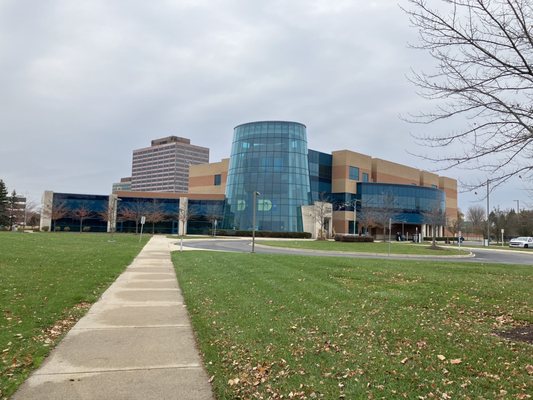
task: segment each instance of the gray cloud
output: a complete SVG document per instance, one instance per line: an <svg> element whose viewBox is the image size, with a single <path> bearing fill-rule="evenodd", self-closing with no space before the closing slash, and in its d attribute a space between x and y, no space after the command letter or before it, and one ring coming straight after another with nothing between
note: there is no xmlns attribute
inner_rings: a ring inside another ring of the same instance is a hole
<svg viewBox="0 0 533 400"><path fill-rule="evenodd" d="M308 126L309 148L325 151L347 148L374 156L428 169L435 167L406 153L416 145L408 132L420 129L400 121L398 115L418 110L425 105L405 78L412 66L418 69L429 68L431 60L428 56L408 49L406 42L416 40L416 35L396 3L388 1L306 0L255 2L236 0L74 2L66 0L30 1L9 1L0 2L0 121L0 177L12 188L38 199L43 190L89 193L109 193L112 182L130 174L132 149L149 145L151 139L171 134L189 137L193 143L210 147L212 162L229 156L233 127L242 122L267 119L299 120ZM513 206L511 198L525 197L515 182L497 199L504 208ZM453 170L446 173L453 177L468 176L476 180L475 174ZM466 208L475 197L466 194L460 203Z"/></svg>

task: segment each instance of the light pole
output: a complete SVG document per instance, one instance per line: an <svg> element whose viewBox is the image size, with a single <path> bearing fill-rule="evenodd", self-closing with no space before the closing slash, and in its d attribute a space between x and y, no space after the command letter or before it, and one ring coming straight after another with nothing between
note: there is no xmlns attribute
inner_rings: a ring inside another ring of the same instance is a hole
<svg viewBox="0 0 533 400"><path fill-rule="evenodd" d="M520 212L520 206L519 208L520 201L518 200L512 200L517 203L517 216Z"/></svg>
<svg viewBox="0 0 533 400"><path fill-rule="evenodd" d="M353 213L354 211L353 218L353 233L354 237L357 233L356 226L356 215L357 211L356 209L357 203L360 203L361 205L361 200L357 199L356 199L343 203L344 207L351 206L353 206Z"/></svg>
<svg viewBox="0 0 533 400"><path fill-rule="evenodd" d="M490 245L490 217L489 198L489 192L490 194L489 185L490 181L488 178L486 183L487 189L487 231L487 247L491 246Z"/></svg>
<svg viewBox="0 0 533 400"><path fill-rule="evenodd" d="M253 222L252 233L252 248L251 252L255 254L255 240L256 220L256 210L257 196L258 196L262 195L259 192L255 191L253 193L253 217L252 224Z"/></svg>

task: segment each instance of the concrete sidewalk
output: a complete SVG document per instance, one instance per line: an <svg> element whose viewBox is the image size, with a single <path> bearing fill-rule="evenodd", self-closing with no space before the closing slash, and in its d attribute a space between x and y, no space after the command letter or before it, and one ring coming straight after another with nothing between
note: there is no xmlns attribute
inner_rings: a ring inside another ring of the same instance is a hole
<svg viewBox="0 0 533 400"><path fill-rule="evenodd" d="M79 321L50 355L39 369L35 371L13 396L14 400L31 399L168 399L213 399L210 385L196 346L192 330L170 258L170 250L176 248L168 238L154 236L132 263L92 307L86 316Z"/></svg>

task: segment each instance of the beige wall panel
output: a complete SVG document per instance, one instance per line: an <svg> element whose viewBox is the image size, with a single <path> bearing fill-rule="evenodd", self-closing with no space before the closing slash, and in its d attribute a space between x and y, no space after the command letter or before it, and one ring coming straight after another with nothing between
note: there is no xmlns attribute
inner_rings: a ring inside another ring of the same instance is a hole
<svg viewBox="0 0 533 400"><path fill-rule="evenodd" d="M426 171L421 170L423 171L420 171L420 186L430 187L434 186L438 188L439 186L439 176L433 173Z"/></svg>
<svg viewBox="0 0 533 400"><path fill-rule="evenodd" d="M225 173L227 175L229 164L229 159L224 159L219 162L212 163L191 165L190 170L189 176L194 177L210 175L221 174Z"/></svg>
<svg viewBox="0 0 533 400"><path fill-rule="evenodd" d="M177 198L186 197L193 200L224 200L225 196L222 194L213 194L191 193L182 193L160 192L151 192L129 191L118 191L116 193L117 197L128 197L151 198L176 199Z"/></svg>
<svg viewBox="0 0 533 400"><path fill-rule="evenodd" d="M340 193L344 192L349 193L356 193L356 185L357 181L349 179L349 166L359 167L359 181L362 181L362 174L367 173L371 181L371 172L372 158L366 155L346 150L332 152L332 191L335 193Z"/></svg>
<svg viewBox="0 0 533 400"><path fill-rule="evenodd" d="M376 182L383 183L415 184L419 186L420 178L420 170L396 163L380 159L372 159L372 175Z"/></svg>
<svg viewBox="0 0 533 400"><path fill-rule="evenodd" d="M192 194L219 194L224 195L225 193L225 185L216 186L210 185L212 186L199 186L191 187L189 193Z"/></svg>

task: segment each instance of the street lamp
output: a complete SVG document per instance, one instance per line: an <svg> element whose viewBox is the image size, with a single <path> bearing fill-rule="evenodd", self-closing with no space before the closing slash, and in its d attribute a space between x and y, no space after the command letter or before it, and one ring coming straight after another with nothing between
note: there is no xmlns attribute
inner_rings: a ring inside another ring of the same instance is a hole
<svg viewBox="0 0 533 400"><path fill-rule="evenodd" d="M255 254L255 240L256 220L256 210L257 196L258 196L262 195L259 192L255 191L253 193L253 219L252 224L253 222L252 233L252 248L251 252Z"/></svg>
<svg viewBox="0 0 533 400"><path fill-rule="evenodd" d="M354 236L355 236L357 232L356 229L356 215L357 211L356 209L357 203L363 204L361 202L361 200L357 199L355 199L344 203L343 206L345 207L349 206L353 206L353 213L354 211L353 220L353 232Z"/></svg>
<svg viewBox="0 0 533 400"><path fill-rule="evenodd" d="M489 198L490 188L489 190L490 181L491 180L487 179L486 184L487 189L486 200L486 204L487 224L487 247L491 246L490 245L490 213L489 202ZM477 192L473 192L476 194L477 196Z"/></svg>

